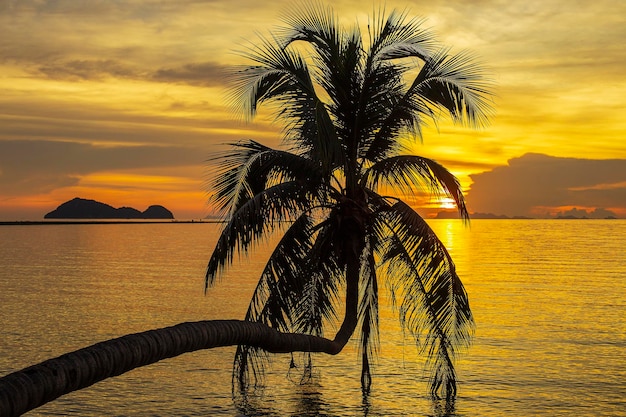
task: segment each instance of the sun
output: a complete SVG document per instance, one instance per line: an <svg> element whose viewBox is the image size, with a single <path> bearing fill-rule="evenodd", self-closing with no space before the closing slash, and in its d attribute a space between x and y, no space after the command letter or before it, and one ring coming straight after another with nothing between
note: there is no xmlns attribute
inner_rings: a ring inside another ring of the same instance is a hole
<svg viewBox="0 0 626 417"><path fill-rule="evenodd" d="M453 209L457 207L454 199L446 197L439 199L439 207L445 209Z"/></svg>

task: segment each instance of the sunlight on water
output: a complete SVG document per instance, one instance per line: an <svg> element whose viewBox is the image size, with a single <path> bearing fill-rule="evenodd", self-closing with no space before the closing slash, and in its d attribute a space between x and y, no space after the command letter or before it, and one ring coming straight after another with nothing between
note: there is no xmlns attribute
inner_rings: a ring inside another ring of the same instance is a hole
<svg viewBox="0 0 626 417"><path fill-rule="evenodd" d="M69 395L32 412L30 416L68 415L83 416L121 415L328 416L571 416L626 416L626 250L626 221L475 220L467 228L459 221L437 220L430 223L449 249L468 292L477 325L474 344L459 362L460 392L452 410L427 398L427 377L410 336L402 333L383 290L381 296L381 346L370 397L361 397L357 349L352 343L338 357L315 355L314 379L300 385L302 355L294 355L301 368L289 371L289 355L277 355L268 371L267 384L244 402L231 399L230 376L234 348L224 348L188 354L131 372ZM139 224L133 225L0 226L0 356L0 375L104 339L186 321L242 317L267 254L242 259L206 297L203 293L203 272L216 238L216 224Z"/></svg>
<svg viewBox="0 0 626 417"><path fill-rule="evenodd" d="M460 230L450 233L451 224L434 224L435 230L445 229L453 257L457 258L458 271L466 284L478 327L474 347L460 365L468 379L462 395L477 402L482 396L486 406L495 401L507 404L506 412L521 415L572 415L609 415L614 416L624 412L626 358L623 351L626 346L626 328L624 322L626 307L626 267L625 263L626 223L606 221L589 222L525 221L489 222L475 221L470 230Z"/></svg>

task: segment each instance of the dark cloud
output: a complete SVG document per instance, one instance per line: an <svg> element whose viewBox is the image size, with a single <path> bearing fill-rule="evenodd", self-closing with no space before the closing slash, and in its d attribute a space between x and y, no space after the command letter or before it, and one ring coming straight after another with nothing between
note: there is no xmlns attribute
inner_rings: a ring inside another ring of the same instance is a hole
<svg viewBox="0 0 626 417"><path fill-rule="evenodd" d="M102 147L89 144L72 142L32 141L0 141L0 189L4 195L24 195L48 192L60 187L76 185L80 177L90 173L117 170L156 167L162 168L203 164L206 157L199 149L171 146L112 146Z"/></svg>
<svg viewBox="0 0 626 417"><path fill-rule="evenodd" d="M199 86L216 86L223 85L226 67L220 64L213 62L204 62L202 63L192 63L177 67L160 69L154 73L152 78L156 81L174 83L181 83Z"/></svg>
<svg viewBox="0 0 626 417"><path fill-rule="evenodd" d="M44 65L38 66L36 70L37 74L44 75L47 79L70 81L99 81L108 78L128 79L151 80L157 82L173 83L207 87L224 85L224 75L228 67L214 62L191 63L173 67L162 68L151 71L147 69L140 70L117 60L109 59L105 60L95 59L86 59L84 60L73 60L63 61L55 60Z"/></svg>
<svg viewBox="0 0 626 417"><path fill-rule="evenodd" d="M597 160L553 157L541 154L528 154L509 160L507 166L498 167L490 171L469 176L474 181L466 197L471 211L486 212L509 215L532 215L535 207L559 207L568 206L616 208L626 208L626 159Z"/></svg>
<svg viewBox="0 0 626 417"><path fill-rule="evenodd" d="M138 72L118 61L110 60L73 60L62 63L52 63L38 67L38 71L50 79L74 81L87 80L101 80L108 77L121 78L139 78L140 74Z"/></svg>
<svg viewBox="0 0 626 417"><path fill-rule="evenodd" d="M104 106L97 103L71 100L71 94L66 97L30 97L24 100L0 96L0 140L40 140L82 142L114 143L168 145L200 146L210 148L217 144L228 142L238 139L243 135L268 135L275 131L270 127L257 125L250 127L250 133L241 133L245 127L228 118L228 114L219 119L209 121L208 117L217 113L215 104L202 101L187 101L176 96L162 94L149 103L164 109L162 113L155 115L125 111L123 102L110 106ZM172 114L168 110L185 109L190 110L191 116Z"/></svg>
<svg viewBox="0 0 626 417"><path fill-rule="evenodd" d="M224 77L227 67L214 62L191 63L175 67L161 68L154 71L137 69L118 60L84 59L86 60L70 60L64 61L54 60L44 65L37 66L36 73L42 75L49 79L69 81L99 81L108 78L149 80L168 83L185 84L204 87L219 86L224 85Z"/></svg>
<svg viewBox="0 0 626 417"><path fill-rule="evenodd" d="M101 1L91 2L76 0L0 0L0 11L15 12L27 12L41 14L62 14L85 15L97 15L106 12L110 12L114 7L114 2L105 2Z"/></svg>

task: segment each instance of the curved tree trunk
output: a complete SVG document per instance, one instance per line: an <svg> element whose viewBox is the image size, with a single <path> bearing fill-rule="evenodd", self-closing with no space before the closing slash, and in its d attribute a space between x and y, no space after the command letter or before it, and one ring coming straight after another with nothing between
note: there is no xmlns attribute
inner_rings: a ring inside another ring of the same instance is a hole
<svg viewBox="0 0 626 417"><path fill-rule="evenodd" d="M344 340L338 341L303 334L281 333L261 323L236 320L214 320L184 323L169 327L124 336L106 341L51 359L0 378L0 416L7 417L18 416L70 392L84 388L110 377L119 375L141 366L147 365L188 352L210 348L243 344L258 347L274 353L284 353L302 351L335 354L339 353L345 344Z"/></svg>

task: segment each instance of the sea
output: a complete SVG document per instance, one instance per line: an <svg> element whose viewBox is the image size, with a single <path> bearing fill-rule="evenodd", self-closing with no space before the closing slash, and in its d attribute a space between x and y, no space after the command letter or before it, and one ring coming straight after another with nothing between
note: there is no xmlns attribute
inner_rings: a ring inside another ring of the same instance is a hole
<svg viewBox="0 0 626 417"><path fill-rule="evenodd" d="M473 344L458 360L459 391L454 403L431 399L428 393L428 375L411 335L402 331L383 282L380 286L380 342L370 395L361 393L358 348L353 341L338 356L314 355L312 375L304 375L305 355L289 354L274 355L266 371L265 383L244 398L232 395L231 376L234 348L227 347L190 353L135 370L62 397L26 414L30 416L460 416L466 417L585 416L626 416L626 220L484 220L473 220L468 227L458 220L432 220L428 222L449 250L467 290L477 326ZM0 376L100 341L132 333L188 321L243 318L258 277L269 254L272 240L263 243L248 255L238 256L214 288L204 293L204 271L221 227L220 223L30 224L0 226Z"/></svg>

